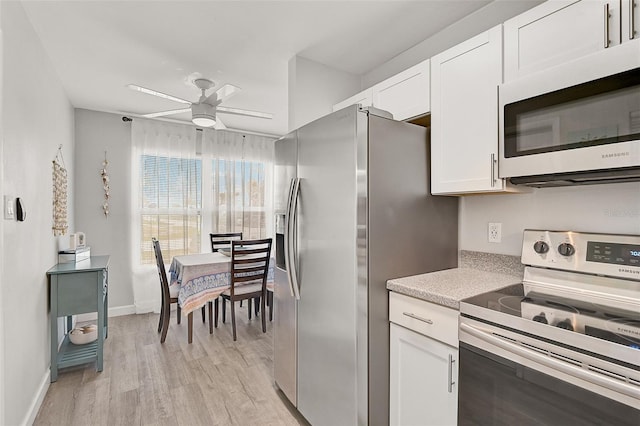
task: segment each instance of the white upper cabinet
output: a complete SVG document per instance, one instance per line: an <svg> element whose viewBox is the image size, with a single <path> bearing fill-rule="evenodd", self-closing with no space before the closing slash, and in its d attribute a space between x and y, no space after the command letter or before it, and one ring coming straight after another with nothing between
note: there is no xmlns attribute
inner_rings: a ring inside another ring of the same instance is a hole
<svg viewBox="0 0 640 426"><path fill-rule="evenodd" d="M429 71L429 59L418 64L380 83L376 84L373 88L373 106L380 109L390 112L396 120L403 120L428 113L430 109L430 101L429 88L430 82Z"/></svg>
<svg viewBox="0 0 640 426"><path fill-rule="evenodd" d="M632 0L550 0L511 19L504 23L504 80L507 82L537 71L567 62L588 54L615 46L629 39L629 34L632 30L630 26L632 16L637 16L637 7L633 9L634 15L629 15L634 5Z"/></svg>
<svg viewBox="0 0 640 426"><path fill-rule="evenodd" d="M357 94L333 106L333 112L355 104L360 104L364 107L372 106L372 101L373 97L371 88L368 89Z"/></svg>
<svg viewBox="0 0 640 426"><path fill-rule="evenodd" d="M429 85L430 87L429 60L426 60L414 66L377 84L372 87L333 106L333 112L356 103L365 106L373 106L391 113L396 120L403 120L429 113L430 102Z"/></svg>
<svg viewBox="0 0 640 426"><path fill-rule="evenodd" d="M433 57L431 63L431 190L432 194L458 194L484 192L499 192L510 189L498 176L498 87L502 79L502 26L498 26Z"/></svg>

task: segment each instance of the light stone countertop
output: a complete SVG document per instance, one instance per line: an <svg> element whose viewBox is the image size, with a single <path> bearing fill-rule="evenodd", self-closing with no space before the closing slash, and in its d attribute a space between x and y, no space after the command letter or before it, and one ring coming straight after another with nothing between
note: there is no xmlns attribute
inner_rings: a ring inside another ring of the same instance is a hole
<svg viewBox="0 0 640 426"><path fill-rule="evenodd" d="M473 268L467 268L463 267L389 280L386 287L389 290L455 309L459 309L459 302L464 299L522 282L522 275L489 272Z"/></svg>

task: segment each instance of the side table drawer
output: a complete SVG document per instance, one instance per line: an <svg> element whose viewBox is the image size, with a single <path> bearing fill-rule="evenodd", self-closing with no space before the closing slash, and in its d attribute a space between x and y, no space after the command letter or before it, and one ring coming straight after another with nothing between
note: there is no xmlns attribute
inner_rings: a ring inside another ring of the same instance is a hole
<svg viewBox="0 0 640 426"><path fill-rule="evenodd" d="M389 293L389 315L390 321L397 324L442 342L453 347L458 347L458 320L459 312L456 310L408 296L393 292Z"/></svg>
<svg viewBox="0 0 640 426"><path fill-rule="evenodd" d="M88 272L84 273L66 274L63 281L58 278L58 291L57 295L58 311L58 316L65 316L91 312L95 312L98 298L98 287L96 284L97 276L97 272Z"/></svg>

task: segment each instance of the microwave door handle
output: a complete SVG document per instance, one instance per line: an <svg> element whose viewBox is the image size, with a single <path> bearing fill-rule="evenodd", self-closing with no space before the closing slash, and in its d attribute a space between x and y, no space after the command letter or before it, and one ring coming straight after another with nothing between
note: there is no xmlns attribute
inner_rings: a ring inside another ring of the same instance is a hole
<svg viewBox="0 0 640 426"><path fill-rule="evenodd" d="M291 214L292 199L293 189L295 185L295 179L292 178L290 183L288 197L285 219L284 242L284 250L285 266L287 273L287 280L289 285L289 289L292 297L295 297L293 287L293 280L291 274L291 263L290 242L291 234L290 230Z"/></svg>
<svg viewBox="0 0 640 426"><path fill-rule="evenodd" d="M594 373L572 364L568 364L562 361L526 348L514 343L498 338L491 333L471 325L462 323L460 325L460 331L465 332L472 336L489 344L521 357L525 360L537 363L560 372L626 395L635 398L639 398L640 394L635 386L624 383L600 374Z"/></svg>

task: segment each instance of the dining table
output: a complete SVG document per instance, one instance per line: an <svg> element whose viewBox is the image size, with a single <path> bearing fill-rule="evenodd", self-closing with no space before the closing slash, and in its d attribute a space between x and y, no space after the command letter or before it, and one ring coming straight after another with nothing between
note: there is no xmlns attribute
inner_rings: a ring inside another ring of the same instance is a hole
<svg viewBox="0 0 640 426"><path fill-rule="evenodd" d="M202 307L208 302L213 301L231 287L231 256L218 252L193 254L174 256L169 269L170 279L170 286L179 285L178 302L183 314L187 316L189 329L192 330L193 312ZM273 282L274 272L274 259L270 257L267 282ZM189 332L188 342L192 344L192 336Z"/></svg>

